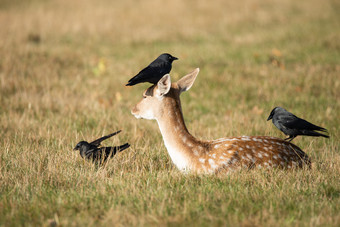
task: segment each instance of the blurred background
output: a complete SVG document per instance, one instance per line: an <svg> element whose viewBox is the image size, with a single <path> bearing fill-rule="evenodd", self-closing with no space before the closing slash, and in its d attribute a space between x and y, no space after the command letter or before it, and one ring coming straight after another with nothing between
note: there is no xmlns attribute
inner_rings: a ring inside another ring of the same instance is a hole
<svg viewBox="0 0 340 227"><path fill-rule="evenodd" d="M128 109L137 102L142 92L148 85L141 85L130 88L124 87L125 83L160 54L164 52L168 52L179 58L174 64L171 77L174 81L197 67L202 70L190 95L184 95L184 107L192 116L187 120L196 121L199 116L205 126L218 126L217 122L227 121L227 125L253 122L255 128L257 121L261 119L260 128L267 124L263 121L274 106L281 105L296 114L329 127L336 125L327 122L338 114L339 106L339 17L337 12L340 4L336 1L303 1L298 3L293 1L214 1L213 3L204 1L171 1L167 2L151 1L145 2L132 0L124 1L39 1L2 0L0 4L1 29L0 34L1 58L0 63L2 123L9 129L13 124L6 120L10 115L15 124L19 123L13 115L19 114L18 119L29 109L35 117L48 114L64 117L76 114L78 119L79 115L91 112L111 113L132 120ZM41 123L44 124L45 117L41 116ZM18 124L15 128L26 127Z"/></svg>

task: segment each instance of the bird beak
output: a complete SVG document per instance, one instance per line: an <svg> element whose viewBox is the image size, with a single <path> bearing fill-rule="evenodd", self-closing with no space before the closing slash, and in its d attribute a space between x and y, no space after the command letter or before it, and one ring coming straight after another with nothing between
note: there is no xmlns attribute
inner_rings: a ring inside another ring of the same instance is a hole
<svg viewBox="0 0 340 227"><path fill-rule="evenodd" d="M173 57L173 61L175 60L179 60L178 59L177 57Z"/></svg>
<svg viewBox="0 0 340 227"><path fill-rule="evenodd" d="M268 121L272 119L272 116L270 115L267 120Z"/></svg>
<svg viewBox="0 0 340 227"><path fill-rule="evenodd" d="M76 151L78 149L75 147L74 146L73 151Z"/></svg>

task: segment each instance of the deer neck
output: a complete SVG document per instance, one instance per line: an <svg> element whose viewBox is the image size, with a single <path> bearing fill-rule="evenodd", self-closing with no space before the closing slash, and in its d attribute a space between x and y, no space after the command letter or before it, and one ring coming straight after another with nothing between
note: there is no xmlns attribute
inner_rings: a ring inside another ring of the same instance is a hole
<svg viewBox="0 0 340 227"><path fill-rule="evenodd" d="M171 158L174 163L180 170L185 171L190 170L193 162L194 156L198 156L198 151L201 150L200 142L191 135L187 129L184 120L181 108L180 100L173 99L168 97L165 101L166 103L162 112L161 117L157 118L157 121L166 147ZM200 149L196 149L197 146Z"/></svg>

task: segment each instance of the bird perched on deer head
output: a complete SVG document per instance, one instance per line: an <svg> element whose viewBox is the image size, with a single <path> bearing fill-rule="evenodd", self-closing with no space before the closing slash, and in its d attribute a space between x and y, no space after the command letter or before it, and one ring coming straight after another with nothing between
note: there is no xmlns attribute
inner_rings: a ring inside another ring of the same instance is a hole
<svg viewBox="0 0 340 227"><path fill-rule="evenodd" d="M81 157L85 159L90 160L93 162L101 164L105 162L108 158L112 158L117 152L120 152L130 147L130 144L126 143L120 146L110 147L99 147L102 141L103 141L121 132L121 130L118 131L100 138L93 141L89 143L86 141L81 141L75 146L73 150L79 150L80 152Z"/></svg>
<svg viewBox="0 0 340 227"><path fill-rule="evenodd" d="M301 135L307 136L322 137L329 138L329 136L327 135L322 134L315 131L327 132L327 130L326 129L319 126L317 126L305 120L298 117L281 107L275 107L271 112L267 120L267 121L272 119L273 124L286 135L290 136L284 140L292 141L296 136Z"/></svg>
<svg viewBox="0 0 340 227"><path fill-rule="evenodd" d="M178 58L171 55L167 53L163 53L156 59L145 68L138 73L137 75L130 79L126 85L127 86L132 86L139 83L150 82L148 83L156 84L164 75L169 73L171 71L172 67L172 63L174 60L178 60Z"/></svg>

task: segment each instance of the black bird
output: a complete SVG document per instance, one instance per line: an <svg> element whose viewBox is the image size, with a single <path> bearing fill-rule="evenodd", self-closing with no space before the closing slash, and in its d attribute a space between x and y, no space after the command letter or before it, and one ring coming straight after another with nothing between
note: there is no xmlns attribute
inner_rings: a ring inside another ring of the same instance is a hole
<svg viewBox="0 0 340 227"><path fill-rule="evenodd" d="M86 141L81 141L75 146L73 150L79 150L80 152L81 157L92 161L101 164L105 162L108 158L112 158L116 153L124 150L131 146L129 145L131 144L126 143L120 146L110 147L99 147L102 141L103 141L121 132L121 130L118 131L100 138L96 140L89 143Z"/></svg>
<svg viewBox="0 0 340 227"><path fill-rule="evenodd" d="M148 82L155 84L166 74L168 74L171 70L173 61L179 59L167 53L163 53L156 59L145 68L138 73L137 75L130 79L126 85L127 86L132 86L139 83Z"/></svg>
<svg viewBox="0 0 340 227"><path fill-rule="evenodd" d="M315 125L305 120L298 117L281 107L275 107L271 112L267 120L267 121L272 119L273 124L286 135L290 136L284 140L292 141L295 137L299 135L312 136L318 137L321 136L327 138L330 136L322 134L316 131L328 132L326 129Z"/></svg>

